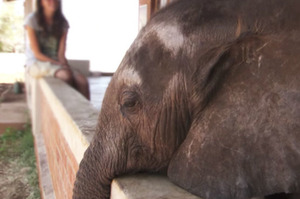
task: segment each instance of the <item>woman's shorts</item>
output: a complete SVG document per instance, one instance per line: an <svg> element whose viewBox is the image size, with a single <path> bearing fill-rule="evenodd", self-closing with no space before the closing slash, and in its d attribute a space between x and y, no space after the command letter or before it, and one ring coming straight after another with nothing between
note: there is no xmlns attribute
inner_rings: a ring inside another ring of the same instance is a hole
<svg viewBox="0 0 300 199"><path fill-rule="evenodd" d="M30 76L34 77L35 78L39 78L48 76L54 77L56 72L63 67L60 67L62 66L51 64L50 62L46 62L36 61L33 65L27 66L26 65L26 69Z"/></svg>

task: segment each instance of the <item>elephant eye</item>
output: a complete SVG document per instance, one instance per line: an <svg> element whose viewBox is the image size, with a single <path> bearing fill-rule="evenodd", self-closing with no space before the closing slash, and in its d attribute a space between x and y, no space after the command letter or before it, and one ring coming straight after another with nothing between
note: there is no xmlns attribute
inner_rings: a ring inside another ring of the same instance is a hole
<svg viewBox="0 0 300 199"><path fill-rule="evenodd" d="M140 106L140 102L138 93L133 91L124 91L122 94L121 101L120 106L121 104L121 111L123 114L124 115L127 113L136 113Z"/></svg>
<svg viewBox="0 0 300 199"><path fill-rule="evenodd" d="M124 103L123 106L126 107L131 108L129 107L134 107L137 103L137 101L128 101Z"/></svg>

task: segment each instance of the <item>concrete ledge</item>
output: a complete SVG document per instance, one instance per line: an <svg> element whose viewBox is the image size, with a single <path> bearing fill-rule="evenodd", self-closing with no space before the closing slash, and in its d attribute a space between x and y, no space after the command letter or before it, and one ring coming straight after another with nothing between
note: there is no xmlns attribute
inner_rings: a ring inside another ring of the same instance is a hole
<svg viewBox="0 0 300 199"><path fill-rule="evenodd" d="M68 60L69 64L70 65L72 69L74 69L82 74L86 76L89 76L90 74L90 61L88 60Z"/></svg>
<svg viewBox="0 0 300 199"><path fill-rule="evenodd" d="M85 99L82 95L72 88L67 85L63 82L57 79L51 78L45 78L40 80L40 85L42 93L43 92L46 99L51 108L54 112L54 114L59 124L61 129L60 129L76 159L79 165L84 153L93 137L97 122L98 115L98 111L92 106L90 102Z"/></svg>
<svg viewBox="0 0 300 199"><path fill-rule="evenodd" d="M31 90L30 101L32 123L35 140L35 147L37 159L37 164L39 168L39 174L41 194L42 198L49 199L72 198L72 192L77 170L80 162L86 149L91 141L97 124L98 112L84 97L75 90L60 80L52 78L33 79L29 76L28 84Z"/></svg>
<svg viewBox="0 0 300 199"><path fill-rule="evenodd" d="M115 179L112 184L111 191L111 199L202 199L198 197L191 194L170 182L167 177L158 175L138 174L140 175L135 175L122 177Z"/></svg>

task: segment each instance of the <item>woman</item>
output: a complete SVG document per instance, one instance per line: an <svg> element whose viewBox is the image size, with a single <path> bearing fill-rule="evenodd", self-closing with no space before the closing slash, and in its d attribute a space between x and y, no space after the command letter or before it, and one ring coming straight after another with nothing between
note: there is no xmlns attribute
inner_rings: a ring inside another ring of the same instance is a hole
<svg viewBox="0 0 300 199"><path fill-rule="evenodd" d="M27 32L29 43L26 50L27 61L26 62L27 70L32 77L52 76L62 80L73 86L88 99L90 98L89 88L87 80L83 75L75 71L72 72L65 56L66 44L66 40L69 26L67 21L62 13L61 4L61 0L37 0L37 11L29 15L25 21L25 28Z"/></svg>

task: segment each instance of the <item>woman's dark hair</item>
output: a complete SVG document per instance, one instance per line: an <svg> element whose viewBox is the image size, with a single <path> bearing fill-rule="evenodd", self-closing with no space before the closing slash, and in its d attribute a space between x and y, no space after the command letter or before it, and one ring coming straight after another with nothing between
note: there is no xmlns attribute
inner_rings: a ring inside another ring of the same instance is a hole
<svg viewBox="0 0 300 199"><path fill-rule="evenodd" d="M53 23L51 28L49 29L45 19L44 12L41 0L37 0L37 13L36 11L38 25L42 28L43 32L46 36L50 36L48 35L54 36L58 39L60 39L63 33L64 29L64 28L68 22L62 12L61 0L57 0L58 6L58 7L53 17Z"/></svg>

